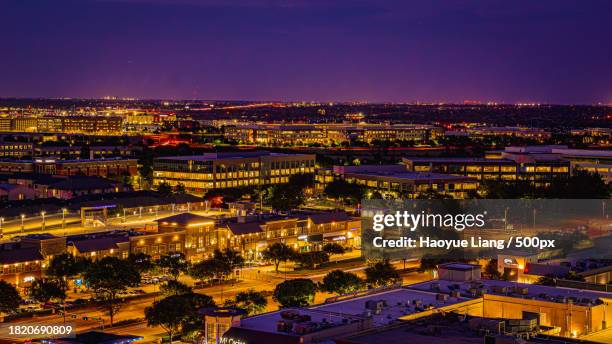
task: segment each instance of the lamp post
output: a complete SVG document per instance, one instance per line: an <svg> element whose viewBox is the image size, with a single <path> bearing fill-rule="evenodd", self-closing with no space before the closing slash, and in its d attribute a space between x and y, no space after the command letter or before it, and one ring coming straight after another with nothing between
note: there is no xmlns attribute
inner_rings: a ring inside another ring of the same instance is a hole
<svg viewBox="0 0 612 344"><path fill-rule="evenodd" d="M42 229L44 232L45 228L45 216L46 212L45 211L41 211L41 214L40 212L42 219Z"/></svg>
<svg viewBox="0 0 612 344"><path fill-rule="evenodd" d="M25 232L24 231L24 222L25 214L22 214L20 215L21 219L21 233Z"/></svg>
<svg viewBox="0 0 612 344"><path fill-rule="evenodd" d="M65 217L67 210L66 208L62 208L62 229L64 229L64 236L66 236L67 232L66 234Z"/></svg>
<svg viewBox="0 0 612 344"><path fill-rule="evenodd" d="M4 218L0 218L0 238L3 238L2 224L4 220Z"/></svg>

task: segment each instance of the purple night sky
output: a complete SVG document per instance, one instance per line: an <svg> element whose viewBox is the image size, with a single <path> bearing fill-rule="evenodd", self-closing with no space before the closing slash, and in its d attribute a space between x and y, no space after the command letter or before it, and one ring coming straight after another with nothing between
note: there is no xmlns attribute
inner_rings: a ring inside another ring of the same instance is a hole
<svg viewBox="0 0 612 344"><path fill-rule="evenodd" d="M0 97L101 97L110 95L119 97L242 100L429 101L460 102L464 100L511 102L582 103L612 103L612 0L527 0L521 1L469 0L397 0L315 0L311 1L249 0L120 0L113 1L63 0L0 0Z"/></svg>

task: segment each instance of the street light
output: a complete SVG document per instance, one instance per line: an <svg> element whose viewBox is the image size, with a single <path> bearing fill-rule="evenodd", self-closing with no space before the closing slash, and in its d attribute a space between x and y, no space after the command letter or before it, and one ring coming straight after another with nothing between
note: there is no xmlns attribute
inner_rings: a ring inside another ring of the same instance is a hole
<svg viewBox="0 0 612 344"><path fill-rule="evenodd" d="M0 217L0 238L3 238L2 224L4 220L3 216L1 219Z"/></svg>
<svg viewBox="0 0 612 344"><path fill-rule="evenodd" d="M65 217L67 210L66 208L62 208L62 229L64 229L64 236L66 236L65 225Z"/></svg>
<svg viewBox="0 0 612 344"><path fill-rule="evenodd" d="M45 216L46 212L45 211L41 211L41 214L40 212L42 219L42 229L44 232L45 228Z"/></svg>
<svg viewBox="0 0 612 344"><path fill-rule="evenodd" d="M24 230L24 222L25 214L21 214L20 216L21 218L21 231L23 234Z"/></svg>

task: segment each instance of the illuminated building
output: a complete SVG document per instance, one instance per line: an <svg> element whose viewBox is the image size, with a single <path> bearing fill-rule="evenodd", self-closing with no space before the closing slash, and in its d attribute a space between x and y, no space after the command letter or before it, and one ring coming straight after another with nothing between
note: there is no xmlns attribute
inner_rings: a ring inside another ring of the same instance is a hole
<svg viewBox="0 0 612 344"><path fill-rule="evenodd" d="M74 133L97 134L116 134L122 132L122 124L123 120L121 117L99 116L67 116L57 117L45 116L37 119L37 131L42 132L55 132Z"/></svg>
<svg viewBox="0 0 612 344"><path fill-rule="evenodd" d="M33 132L37 131L37 118L35 117L17 117L12 119L11 128L12 131L17 132Z"/></svg>
<svg viewBox="0 0 612 344"><path fill-rule="evenodd" d="M361 220L350 216L343 212L321 212L319 213L301 213L284 216L250 216L227 219L220 222L218 226L228 238L226 245L240 252L246 257L254 260L259 258L259 254L268 246L275 243L283 243L300 252L316 251L321 249L326 243L334 242L346 247L356 247L361 245Z"/></svg>
<svg viewBox="0 0 612 344"><path fill-rule="evenodd" d="M39 158L32 160L18 160L12 161L6 160L0 161L0 172L5 173L32 173L49 174L69 176L80 175L90 176L109 177L122 176L127 174L132 175L137 175L137 160L133 159L123 159L119 158L99 159L61 160Z"/></svg>
<svg viewBox="0 0 612 344"><path fill-rule="evenodd" d="M198 260L209 256L216 249L231 248L241 253L247 260L260 260L260 253L269 245L280 242L302 252L320 250L325 243L334 242L347 247L352 247L360 245L361 225L361 220L348 216L345 212L298 214L285 216L258 216L227 218L220 220L216 220L189 213L184 213L156 220L158 226L157 235L174 234L178 236L176 244L183 245L174 247L176 251L184 253L189 260ZM172 252L167 248L155 247L156 243L147 243L147 238L139 238L136 244L139 251L152 255L156 252Z"/></svg>
<svg viewBox="0 0 612 344"><path fill-rule="evenodd" d="M66 251L66 239L62 237L58 237L48 234L33 234L22 237L16 242L9 242L0 245L0 279L16 285L18 287L28 288L34 280L40 278L42 272L52 257Z"/></svg>
<svg viewBox="0 0 612 344"><path fill-rule="evenodd" d="M539 128L521 127L503 127L481 126L467 126L469 127L463 128L459 131L448 131L444 134L447 136L467 136L475 138L502 136L508 136L533 139L542 142L550 138L551 134L550 132Z"/></svg>
<svg viewBox="0 0 612 344"><path fill-rule="evenodd" d="M246 186L254 186L287 183L291 175L306 173L314 173L315 156L307 154L283 154L258 151L256 152L212 153L195 156L183 156L158 158L154 160L154 184L167 183L172 186L183 184L186 190L195 193L204 193L210 189Z"/></svg>
<svg viewBox="0 0 612 344"><path fill-rule="evenodd" d="M332 170L319 170L316 177L319 191L324 189L325 185L335 179L342 179L348 182L363 186L370 191L380 191L383 195L400 196L410 198L415 198L422 194L430 191L456 198L467 198L470 191L475 191L478 186L478 182L475 178L447 174L424 172L407 171L404 165L362 165L360 166L334 166Z"/></svg>
<svg viewBox="0 0 612 344"><path fill-rule="evenodd" d="M427 125L409 124L335 124L295 124L289 125L267 124L231 124L224 127L224 137L245 144L253 144L273 146L326 145L345 143L357 141L369 143L376 141L412 141L417 142L443 135L442 128Z"/></svg>
<svg viewBox="0 0 612 344"><path fill-rule="evenodd" d="M33 152L33 144L25 142L0 142L0 158L4 158L8 157L15 158L21 158L25 157L32 156Z"/></svg>
<svg viewBox="0 0 612 344"><path fill-rule="evenodd" d="M570 174L570 162L561 158L559 155L517 151L504 151L494 155L490 154L485 158L402 158L403 162L408 170L416 172L426 172L445 173L472 177L481 181L491 180L496 181L527 181L537 186L545 186L552 180L558 178L567 178Z"/></svg>

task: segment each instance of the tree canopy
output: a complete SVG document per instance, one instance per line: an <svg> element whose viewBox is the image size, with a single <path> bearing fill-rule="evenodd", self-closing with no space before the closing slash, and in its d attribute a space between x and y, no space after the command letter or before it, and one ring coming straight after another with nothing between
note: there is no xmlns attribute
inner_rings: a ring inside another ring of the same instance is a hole
<svg viewBox="0 0 612 344"><path fill-rule="evenodd" d="M364 282L356 274L339 270L333 270L326 275L323 279L322 283L319 285L319 289L331 293L340 294L344 294L356 291L362 288Z"/></svg>
<svg viewBox="0 0 612 344"><path fill-rule="evenodd" d="M283 307L304 307L309 305L313 302L316 291L316 285L309 279L294 279L290 280L287 280L277 285L273 294L273 299Z"/></svg>

